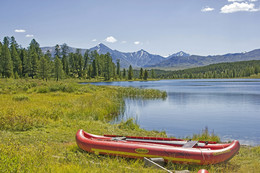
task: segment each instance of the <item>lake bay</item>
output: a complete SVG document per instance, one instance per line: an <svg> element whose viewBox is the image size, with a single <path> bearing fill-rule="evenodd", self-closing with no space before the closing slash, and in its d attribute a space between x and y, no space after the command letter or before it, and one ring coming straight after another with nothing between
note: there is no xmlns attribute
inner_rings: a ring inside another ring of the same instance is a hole
<svg viewBox="0 0 260 173"><path fill-rule="evenodd" d="M168 136L182 137L191 136L195 133L201 133L203 129L207 126L210 132L214 131L221 139L221 141L239 140L241 144L254 145L260 145L260 79L196 79L192 80L171 80L149 81L113 82L106 82L92 83L96 85L113 85L127 87L152 88L166 91L168 96L165 100L160 99L156 100L131 99L125 98L125 110L113 122L118 122L130 118L134 118L141 128L148 130L165 130Z"/></svg>

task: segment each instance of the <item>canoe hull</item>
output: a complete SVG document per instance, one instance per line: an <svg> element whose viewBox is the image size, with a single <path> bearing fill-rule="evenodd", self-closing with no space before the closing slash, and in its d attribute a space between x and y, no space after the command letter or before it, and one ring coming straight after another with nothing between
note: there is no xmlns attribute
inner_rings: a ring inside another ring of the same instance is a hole
<svg viewBox="0 0 260 173"><path fill-rule="evenodd" d="M111 140L111 137L100 136L87 133L82 130L79 130L76 135L76 140L78 147L86 151L97 154L111 155L132 158L139 158L141 159L145 157L152 158L157 158L159 157L164 158L165 161L170 162L186 164L195 164L202 165L215 164L227 161L233 157L239 150L240 146L238 141L234 141L227 147L221 149L213 150L206 148L186 148L170 146L168 145L154 144L135 142L130 142L122 140L114 141L116 140Z"/></svg>

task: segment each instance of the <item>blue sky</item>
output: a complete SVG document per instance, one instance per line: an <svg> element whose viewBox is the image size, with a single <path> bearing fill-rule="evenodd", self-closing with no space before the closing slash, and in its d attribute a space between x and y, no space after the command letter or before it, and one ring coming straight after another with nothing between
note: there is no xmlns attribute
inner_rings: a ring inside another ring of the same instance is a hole
<svg viewBox="0 0 260 173"><path fill-rule="evenodd" d="M249 51L260 47L260 0L0 0L0 4L1 8L0 13L0 39L2 40L4 36L14 36L19 44L26 48L33 37L39 42L41 46L53 46L57 44L67 43L69 46L83 48L90 48L101 42L113 49L126 52L136 51L142 49L154 54L165 56L182 50L190 54L205 55L223 54L227 53Z"/></svg>

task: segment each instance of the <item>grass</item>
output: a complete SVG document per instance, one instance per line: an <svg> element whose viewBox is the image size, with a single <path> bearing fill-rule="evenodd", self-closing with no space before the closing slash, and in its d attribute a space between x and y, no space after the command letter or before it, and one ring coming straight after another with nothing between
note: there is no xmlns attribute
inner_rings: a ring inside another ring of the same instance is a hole
<svg viewBox="0 0 260 173"><path fill-rule="evenodd" d="M78 129L82 129L94 134L111 134L141 136L151 136L166 137L165 132L149 131L140 128L132 119L116 124L109 124L108 122L113 116L117 116L123 104L123 98L127 96L132 97L138 97L147 99L166 98L166 93L155 90L142 90L134 88L127 88L87 85L81 85L69 80L58 82L50 81L46 82L38 80L14 80L0 79L0 172L163 172L149 168L145 168L142 160L128 159L117 157L99 156L85 152L78 148L75 141L75 135ZM212 172L257 172L260 168L260 147L242 147L239 154L226 164L205 166L192 166L171 164L167 164L167 168L173 170L179 170L188 169L196 173L200 168L205 168ZM216 136L206 132L193 137L207 139L213 137L217 140Z"/></svg>

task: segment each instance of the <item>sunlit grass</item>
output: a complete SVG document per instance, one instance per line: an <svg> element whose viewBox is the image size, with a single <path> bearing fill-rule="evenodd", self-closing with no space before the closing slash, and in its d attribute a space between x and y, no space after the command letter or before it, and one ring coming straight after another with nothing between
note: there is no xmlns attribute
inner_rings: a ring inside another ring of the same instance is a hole
<svg viewBox="0 0 260 173"><path fill-rule="evenodd" d="M166 97L166 93L160 92L156 90L142 90L134 88L107 87L103 86L85 85L81 85L69 80L60 82L50 81L47 82L38 80L12 80L0 79L0 172L161 172L150 168L145 168L142 160L128 159L117 157L99 156L85 152L78 148L75 141L75 135L78 129L83 129L88 132L101 135L106 134L131 135L134 136L155 136L166 137L165 132L150 131L146 131L140 128L132 119L116 124L109 124L108 122L112 117L117 116L123 104L123 98L127 96L151 99ZM205 168L212 172L257 172L260 168L260 147L242 147L239 154L226 164L205 166L190 166L184 165L168 164L167 168L173 170L179 170L188 169L196 173L200 168ZM211 140L212 135L207 132L199 135L194 135L194 139L203 137L203 140Z"/></svg>

